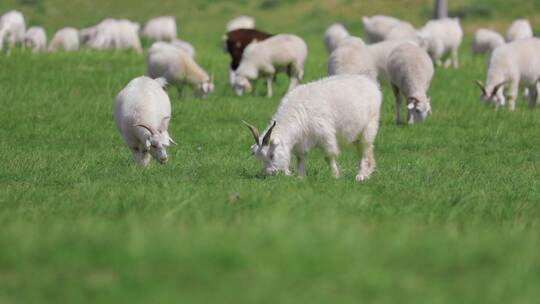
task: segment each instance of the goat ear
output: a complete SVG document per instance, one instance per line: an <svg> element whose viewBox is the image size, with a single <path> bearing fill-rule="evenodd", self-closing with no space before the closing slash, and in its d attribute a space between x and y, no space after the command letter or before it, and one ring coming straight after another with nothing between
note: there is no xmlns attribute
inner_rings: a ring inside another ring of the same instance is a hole
<svg viewBox="0 0 540 304"><path fill-rule="evenodd" d="M242 123L248 127L248 128L251 132L254 138L257 145L260 145L259 138L259 133L257 129L257 128L243 120L242 119Z"/></svg>
<svg viewBox="0 0 540 304"><path fill-rule="evenodd" d="M487 96L488 95L484 85L480 80L476 80L475 82L477 85L481 90L483 94Z"/></svg>
<svg viewBox="0 0 540 304"><path fill-rule="evenodd" d="M277 122L274 120L271 126L268 130L264 136L262 144L262 146L266 146L270 143L271 135L273 130L276 125Z"/></svg>
<svg viewBox="0 0 540 304"><path fill-rule="evenodd" d="M167 116L163 118L160 124L160 126L158 130L160 132L164 132L167 128L167 124L171 117L169 116Z"/></svg>

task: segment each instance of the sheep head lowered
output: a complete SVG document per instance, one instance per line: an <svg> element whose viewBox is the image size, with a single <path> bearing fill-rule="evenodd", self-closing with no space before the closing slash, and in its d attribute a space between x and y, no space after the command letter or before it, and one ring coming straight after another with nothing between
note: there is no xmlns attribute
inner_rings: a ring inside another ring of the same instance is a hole
<svg viewBox="0 0 540 304"><path fill-rule="evenodd" d="M487 88L481 81L477 80L476 83L481 90L481 94L480 99L485 102L488 103L494 103L498 106L504 106L506 99L504 95L504 87L507 82L505 81L496 85L491 89Z"/></svg>
<svg viewBox="0 0 540 304"><path fill-rule="evenodd" d="M408 112L408 119L409 123L419 123L425 121L428 115L432 114L431 107L431 97L424 96L423 98L419 97L408 97L408 107L407 105Z"/></svg>
<svg viewBox="0 0 540 304"><path fill-rule="evenodd" d="M176 142L171 138L166 130L162 130L162 127L157 130L150 126L145 124L139 124L134 127L142 128L140 129L144 134L144 150L148 151L152 156L156 160L163 164L167 162L168 158L166 150L166 147L170 146L171 143L176 145ZM163 119L162 125L164 127L164 122L171 118L167 117Z"/></svg>
<svg viewBox="0 0 540 304"><path fill-rule="evenodd" d="M263 163L263 175L275 175L280 172L290 175L288 164L289 160L287 156L286 150L278 140L272 138L272 133L276 125L276 121L274 120L264 135L260 135L256 127L244 121L242 121L248 128L251 132L252 135L255 140L255 144L251 146L251 154Z"/></svg>

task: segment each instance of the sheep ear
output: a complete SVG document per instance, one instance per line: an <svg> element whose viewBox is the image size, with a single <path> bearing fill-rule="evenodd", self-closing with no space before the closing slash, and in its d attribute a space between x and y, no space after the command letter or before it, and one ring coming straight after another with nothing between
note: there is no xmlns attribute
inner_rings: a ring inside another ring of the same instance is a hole
<svg viewBox="0 0 540 304"><path fill-rule="evenodd" d="M163 132L167 129L166 127L166 123L171 120L170 119L171 117L169 116L167 116L163 118L160 124L160 126L158 130L159 132Z"/></svg>
<svg viewBox="0 0 540 304"><path fill-rule="evenodd" d="M477 85L481 90L484 95L488 95L484 85L480 80L476 80L475 82Z"/></svg>
<svg viewBox="0 0 540 304"><path fill-rule="evenodd" d="M415 107L414 103L412 102L410 103L409 103L407 107L409 111L410 110L413 110Z"/></svg>
<svg viewBox="0 0 540 304"><path fill-rule="evenodd" d="M248 128L251 132L255 140L256 144L260 146L259 137L259 133L257 129L257 128L243 120L242 119L242 123L248 127Z"/></svg>
<svg viewBox="0 0 540 304"><path fill-rule="evenodd" d="M262 144L262 146L266 146L270 143L271 135L273 130L276 125L277 122L274 120L272 125L268 130L264 136Z"/></svg>

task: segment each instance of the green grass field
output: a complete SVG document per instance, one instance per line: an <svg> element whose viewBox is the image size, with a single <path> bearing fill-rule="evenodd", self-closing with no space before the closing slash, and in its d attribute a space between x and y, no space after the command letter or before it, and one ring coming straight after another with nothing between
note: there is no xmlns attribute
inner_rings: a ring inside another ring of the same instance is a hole
<svg viewBox="0 0 540 304"><path fill-rule="evenodd" d="M128 17L141 22L158 14L177 15L181 37L195 44L199 63L216 76L216 91L206 100L195 99L188 90L181 96L169 89L174 111L170 131L180 145L169 148L169 164L137 168L114 125L111 112L116 94L133 78L145 73L144 57L132 53L88 51L34 55L17 49L10 57L0 56L0 303L464 303L537 303L540 293L540 161L539 110L529 111L521 98L516 112L498 111L479 102L475 79L484 79L485 59L469 55L470 31L461 52L461 70L437 70L431 89L434 114L423 124L412 127L395 125L392 91L385 84L381 127L376 143L377 170L369 181L361 185L354 181L357 157L354 148L345 148L339 162L344 174L340 180L332 179L321 152L313 152L308 160L308 178L259 176L261 165L248 154L252 138L240 121L246 119L263 128L275 110L287 84L285 76L279 76L274 99L266 100L261 82L255 96L236 97L228 85L228 58L220 49L220 39L226 20L240 13L254 14L261 28L274 32L293 32L305 38L310 48L306 71L306 81L324 77L327 59L321 37L327 23L342 19L354 33L361 36L360 17L379 12L406 18L419 25L428 19L431 0L392 1L242 1L235 2L186 1L147 1L134 5L132 1L30 0L0 2L0 12L14 7L22 10L31 24L44 24L50 35L62 25L83 27L108 16ZM490 15L464 19L466 29L489 24L501 30L515 17L527 15L540 26L540 3L523 0L509 8L510 1L449 1L452 8L493 5Z"/></svg>

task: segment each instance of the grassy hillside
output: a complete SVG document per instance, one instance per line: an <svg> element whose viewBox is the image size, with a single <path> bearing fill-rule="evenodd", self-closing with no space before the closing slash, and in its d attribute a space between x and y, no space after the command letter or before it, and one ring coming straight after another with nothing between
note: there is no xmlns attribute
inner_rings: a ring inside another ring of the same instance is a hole
<svg viewBox="0 0 540 304"><path fill-rule="evenodd" d="M88 51L35 55L18 50L9 57L0 54L0 303L501 303L535 303L540 295L540 229L540 162L539 111L529 111L520 99L516 112L498 111L481 104L473 80L484 78L484 58L471 56L466 45L461 51L461 70L437 70L431 91L434 113L425 124L412 127L394 125L392 93L385 84L381 129L376 144L377 171L365 185L354 182L357 157L353 148L345 148L339 162L345 176L334 181L319 150L309 156L307 178L283 177L261 178L260 165L248 155L252 137L239 120L246 119L262 128L273 113L287 85L284 75L279 77L273 100L264 99L262 84L254 96L236 97L226 83L228 60L219 43L226 19L241 13L253 14L262 28L301 34L311 48L306 70L307 81L325 76L326 56L321 40L326 24L342 19L356 34L361 34L360 16L381 12L407 18L419 26L429 15L430 1L218 1L101 1L1 1L0 12L12 7L23 10L31 24L44 24L50 33L64 25L87 26L107 16L126 17L141 21L160 14L177 15L182 37L195 43L199 63L216 76L217 89L207 100L194 99L189 90L182 96L170 89L173 111L170 131L180 145L169 149L170 162L165 166L154 164L145 170L135 166L112 121L113 99L129 80L145 72L144 58L133 53ZM453 9L491 4L489 15L465 18L467 29L490 24L502 29L515 17L527 15L539 25L540 7L535 0L509 6L510 1L462 1L450 1Z"/></svg>

